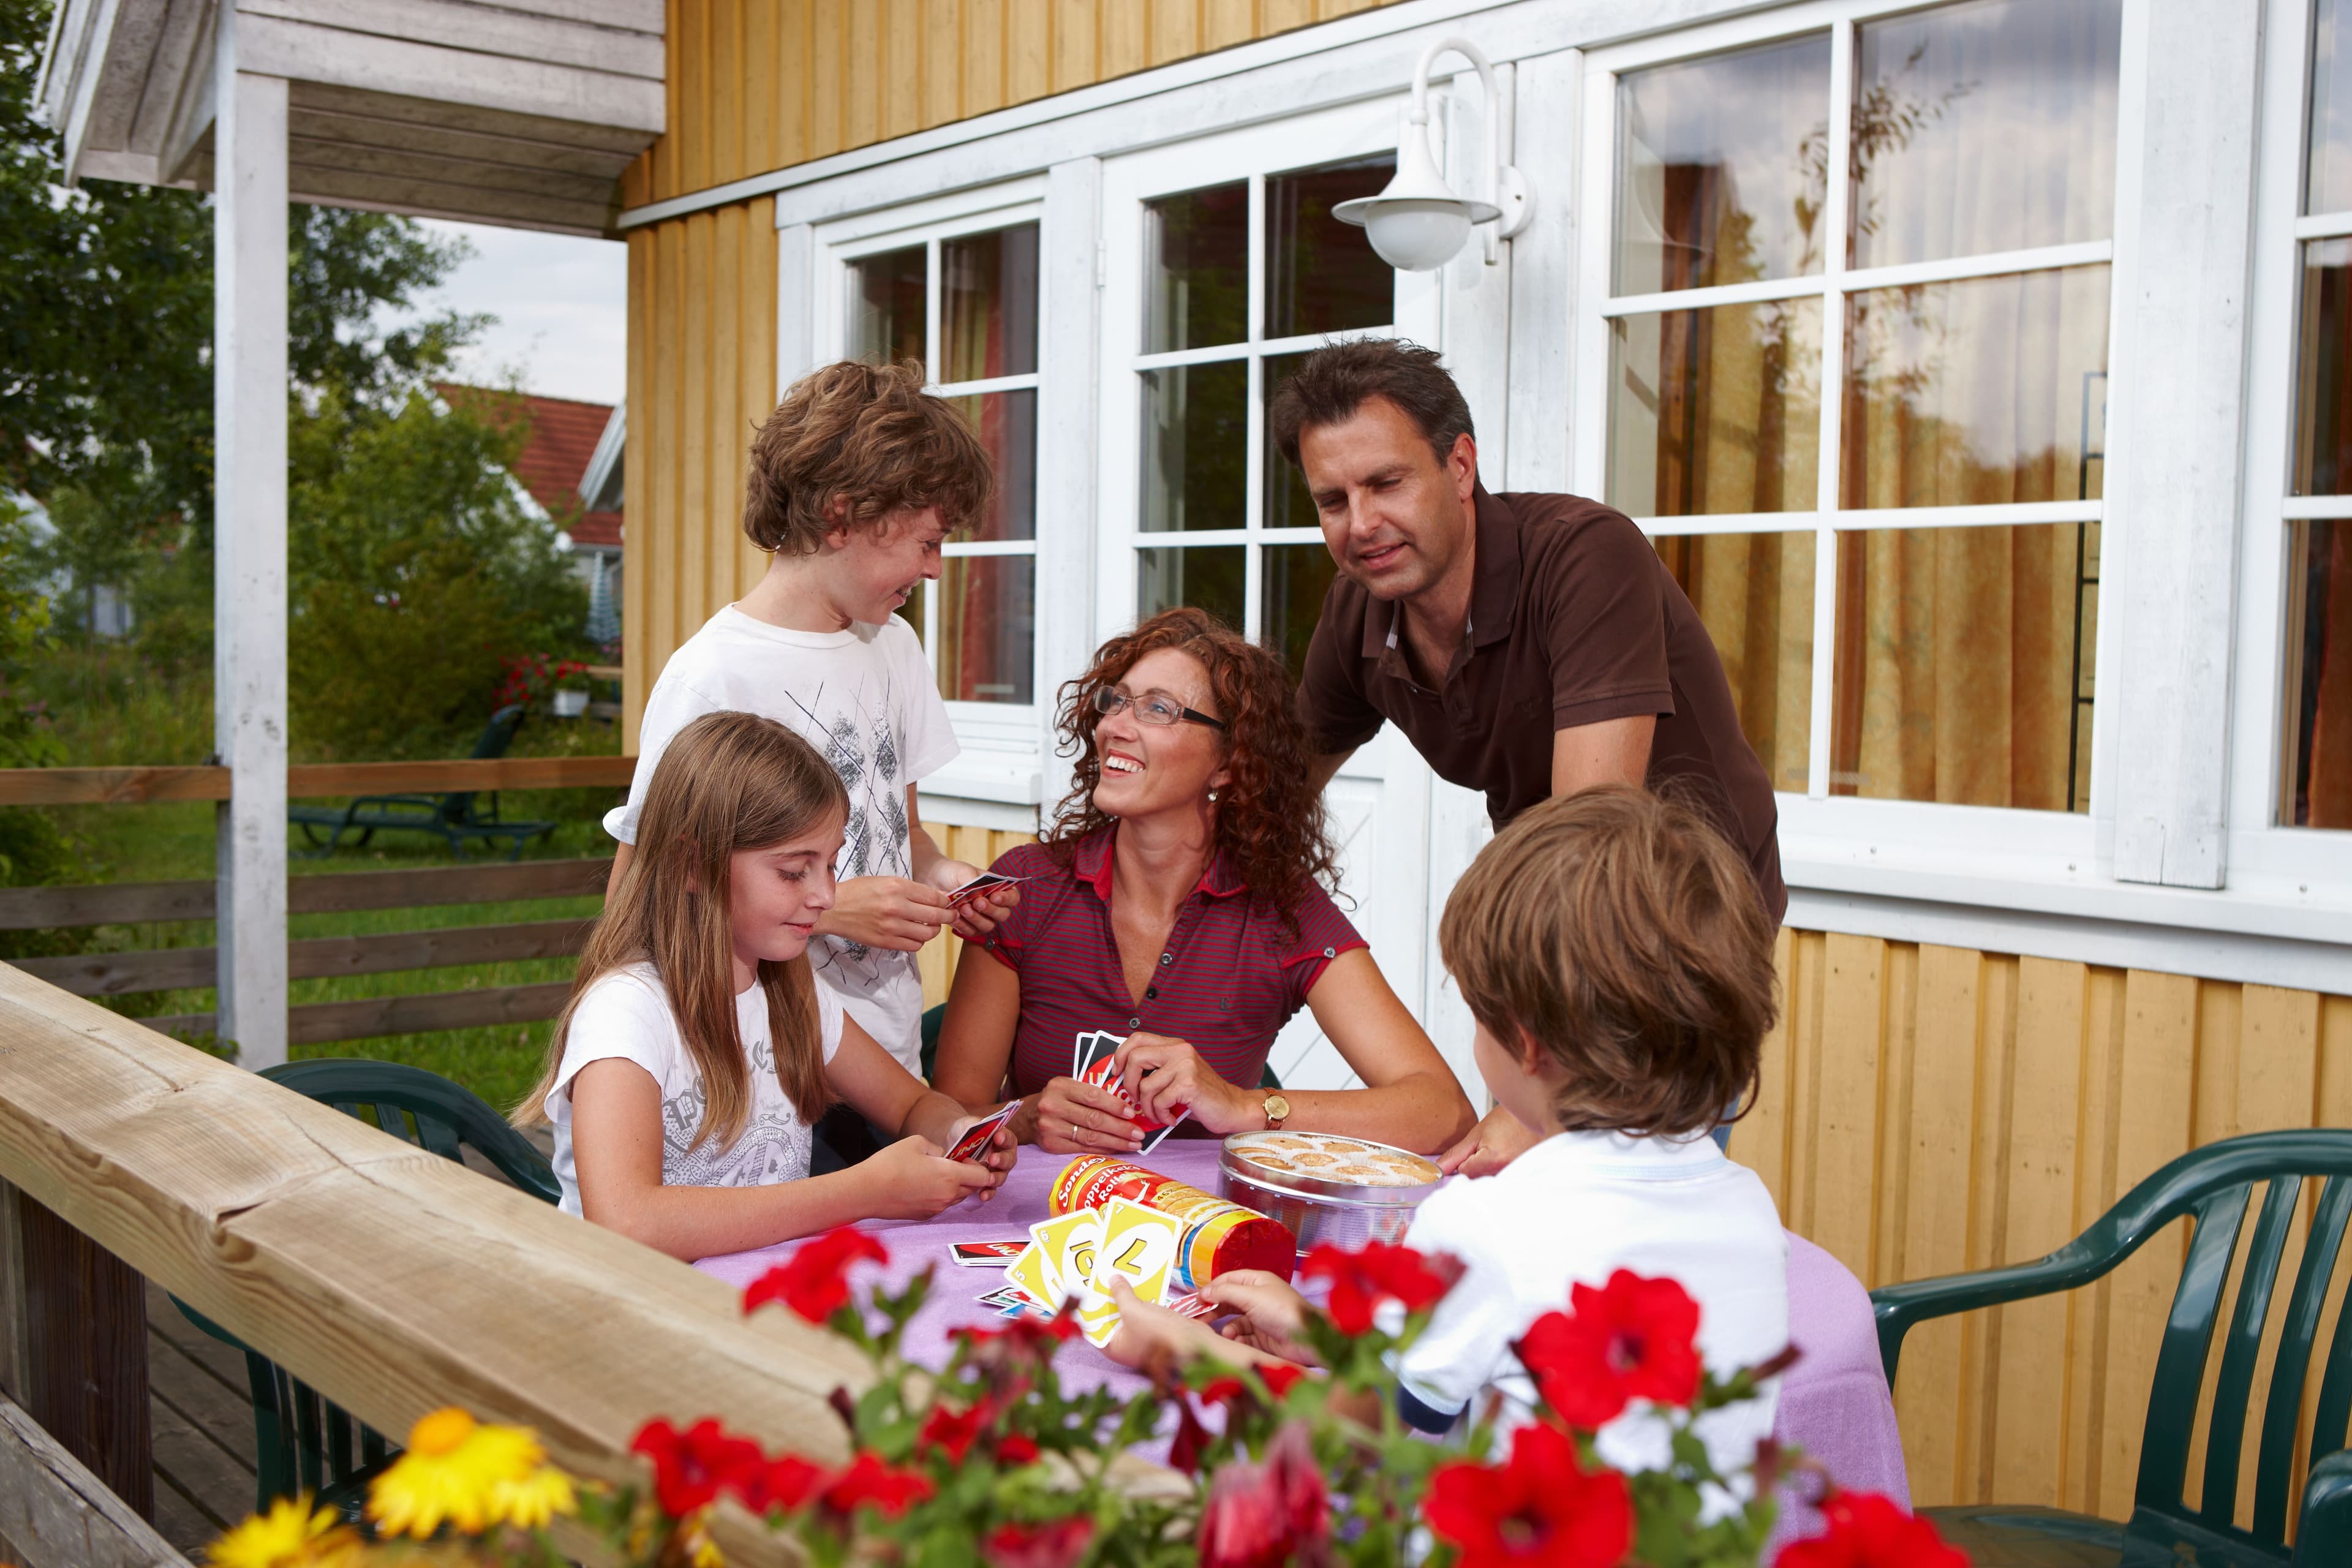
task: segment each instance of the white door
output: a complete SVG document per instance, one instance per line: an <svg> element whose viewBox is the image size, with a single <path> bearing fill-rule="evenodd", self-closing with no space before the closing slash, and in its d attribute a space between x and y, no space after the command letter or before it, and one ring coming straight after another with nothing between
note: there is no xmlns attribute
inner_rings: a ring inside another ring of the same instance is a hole
<svg viewBox="0 0 2352 1568"><path fill-rule="evenodd" d="M1275 389L1305 353L1329 338L1396 335L1438 347L1439 294L1432 276L1395 273L1373 255L1360 232L1329 217L1333 204L1378 191L1391 175L1402 101L1391 98L1189 141L1106 163L1104 172L1101 512L1098 521L1097 637L1108 637L1175 604L1206 607L1299 667L1333 571L1303 485L1268 442L1265 412ZM1392 727L1350 759L1325 797L1341 848L1342 900L1395 991L1418 1017L1427 1010L1429 771ZM1304 1010L1279 1036L1269 1061L1286 1087L1337 1089L1358 1081Z"/></svg>

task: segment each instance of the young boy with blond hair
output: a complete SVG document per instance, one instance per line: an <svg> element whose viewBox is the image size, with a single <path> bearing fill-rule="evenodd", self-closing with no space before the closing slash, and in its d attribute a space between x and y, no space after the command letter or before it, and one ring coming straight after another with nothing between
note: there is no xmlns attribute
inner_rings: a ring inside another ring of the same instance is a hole
<svg viewBox="0 0 2352 1568"><path fill-rule="evenodd" d="M1504 1431L1530 1418L1536 1389L1511 1348L1538 1315L1565 1307L1574 1283L1601 1288L1617 1269L1676 1279L1701 1308L1697 1347L1718 1375L1770 1359L1788 1345L1787 1241L1771 1196L1753 1173L1731 1163L1706 1134L1755 1086L1762 1038L1776 1016L1773 932L1745 861L1700 813L1628 786L1606 786L1549 800L1522 814L1481 852L1449 898L1440 927L1441 955L1475 1020L1475 1059L1496 1103L1542 1140L1496 1175L1454 1180L1423 1203L1404 1241L1418 1251L1458 1258L1465 1272L1400 1361L1400 1414L1413 1426L1440 1433L1499 1393ZM1296 1357L1304 1300L1286 1280L1244 1270L1211 1280L1203 1296L1238 1317L1224 1338L1114 1289L1127 1318L1111 1353L1138 1363L1159 1351ZM1761 1397L1702 1415L1698 1427L1722 1472L1744 1468L1772 1427L1778 1384L1768 1380ZM1664 1426L1637 1407L1600 1431L1601 1457L1623 1470L1663 1465Z"/></svg>
<svg viewBox="0 0 2352 1568"><path fill-rule="evenodd" d="M759 584L714 616L670 656L649 696L640 729L639 760L627 802L605 816L604 827L618 841L613 887L628 866L647 788L664 749L684 726L707 713L737 710L781 721L813 744L839 774L850 799L835 904L818 918L807 952L816 976L860 1026L910 1071L919 1074L921 986L915 953L945 925L977 941L1013 903L1009 889L950 911L947 894L979 870L945 856L920 825L916 782L950 762L960 750L917 635L896 613L940 569L941 539L979 518L993 493L992 469L983 447L954 408L924 393L919 366L843 363L824 366L795 383L754 437L742 528L771 560Z"/></svg>

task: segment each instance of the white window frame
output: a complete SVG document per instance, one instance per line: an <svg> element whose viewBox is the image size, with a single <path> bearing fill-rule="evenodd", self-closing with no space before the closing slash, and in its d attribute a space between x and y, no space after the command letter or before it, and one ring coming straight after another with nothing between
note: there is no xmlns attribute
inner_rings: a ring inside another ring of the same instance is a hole
<svg viewBox="0 0 2352 1568"><path fill-rule="evenodd" d="M2258 151L2253 275L2250 303L2249 381L2237 649L2239 675L2231 727L2231 881L2267 883L2294 897L2352 884L2352 829L2305 827L2284 822L2277 808L2284 777L2286 659L2301 658L2301 647L2288 646L2288 529L2296 519L2352 519L2352 496L2293 496L2297 417L2295 387L2305 242L2352 236L2352 211L2303 216L2316 0L2268 0Z"/></svg>
<svg viewBox="0 0 2352 1568"><path fill-rule="evenodd" d="M1265 201L1268 176L1394 151L1406 97L1388 96L1203 136L1104 163L1103 239L1097 614L1098 635L1106 637L1134 624L1138 615L1140 550L1244 545L1244 633L1259 637L1263 607L1263 552L1259 546L1324 543L1319 527L1266 528L1263 524L1265 461L1275 460L1265 439L1263 368L1265 358L1311 350L1327 341L1323 334L1265 338ZM1244 528L1149 532L1140 528L1142 373L1152 369L1247 360ZM1231 344L1151 353L1141 352L1146 289L1145 204L1154 198L1247 180L1249 190L1249 279L1245 339ZM1333 339L1405 338L1434 346L1439 339L1439 274L1398 273L1394 313L1389 326L1331 333Z"/></svg>
<svg viewBox="0 0 2352 1568"><path fill-rule="evenodd" d="M2129 259L2121 188L2122 151L2133 129L2128 90L2119 107L2117 203L2109 239L1862 269L1846 265L1847 181L1826 181L1822 270L1809 275L1612 299L1611 290L1616 205L1616 79L1622 73L1826 31L1830 37L1827 168L1849 167L1854 26L1870 20L1936 8L1912 0L1815 0L1654 35L1585 55L1574 382L1574 490L1595 497L1607 494L1609 324L1619 316L1808 298L1821 300L1822 397L1816 506L1806 511L1634 519L1651 537L1738 532L1811 532L1815 540L1813 658L1807 786L1801 793L1777 788L1784 858L1863 868L1961 863L1992 874L2092 878L2112 813L2111 703L2093 704L2088 810L2074 813L1831 795L1837 535L1875 530L2105 521L2102 500L1957 507L1843 509L1839 493L1845 296L1871 289L2095 264L2109 266L2108 365L2117 363ZM2112 671L2116 619L2101 601L2095 669ZM2102 531L2102 577L2110 570L2116 542Z"/></svg>
<svg viewBox="0 0 2352 1568"><path fill-rule="evenodd" d="M857 261L872 256L921 245L926 250L925 363L934 367L942 327L940 248L943 241L1027 224L1039 225L1038 369L1031 373L974 381L930 384L926 390L943 398L1019 390L1037 391L1042 410L1050 259L1045 251L1045 181L1034 177L845 218L816 228L813 274L814 363L824 363L849 357ZM942 794L1033 805L1041 795L1042 735L1052 716L1045 659L1045 559L1052 548L1042 496L1030 539L1016 541L948 540L941 545L942 557L1021 556L1032 559L1037 601L1033 613L1031 700L1028 703L943 700L965 754L926 785ZM939 584L933 583L924 594L923 644L935 682L938 677Z"/></svg>

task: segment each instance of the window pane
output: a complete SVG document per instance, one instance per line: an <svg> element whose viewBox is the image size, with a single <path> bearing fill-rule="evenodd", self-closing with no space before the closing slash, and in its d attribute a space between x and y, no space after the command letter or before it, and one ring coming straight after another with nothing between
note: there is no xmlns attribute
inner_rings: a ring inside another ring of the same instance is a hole
<svg viewBox="0 0 2352 1568"><path fill-rule="evenodd" d="M1236 631L1243 628L1245 609L1244 546L1214 546L1193 548L1150 547L1138 550L1138 621L1177 605L1192 605L1209 611Z"/></svg>
<svg viewBox="0 0 2352 1568"><path fill-rule="evenodd" d="M1743 731L1768 770L1776 789L1802 792L1809 783L1816 537L1810 532L1663 536L1653 542L1705 624L1721 658L1738 708Z"/></svg>
<svg viewBox="0 0 2352 1568"><path fill-rule="evenodd" d="M1037 391L1023 390L950 399L978 434L994 467L996 488L992 504L963 537L978 541L1026 540L1034 538Z"/></svg>
<svg viewBox="0 0 2352 1568"><path fill-rule="evenodd" d="M1270 422L1264 422L1265 449L1262 465L1262 526L1268 528L1318 527L1320 521L1301 472L1283 458L1273 444ZM1269 356L1263 361L1262 387L1268 408L1282 383L1297 373L1307 357L1305 353Z"/></svg>
<svg viewBox="0 0 2352 1568"><path fill-rule="evenodd" d="M1611 321L1609 503L1635 517L1811 510L1817 506L1822 307L1817 298L1619 318Z"/></svg>
<svg viewBox="0 0 2352 1568"><path fill-rule="evenodd" d="M951 383L1034 373L1036 369L1039 226L1029 224L945 241L941 243L943 361L945 367L940 380Z"/></svg>
<svg viewBox="0 0 2352 1568"><path fill-rule="evenodd" d="M1025 704L1033 700L1034 597L1034 559L1027 556L950 556L944 561L937 588L940 597L938 666L940 693L948 700Z"/></svg>
<svg viewBox="0 0 2352 1568"><path fill-rule="evenodd" d="M1825 32L1752 49L1627 73L1619 79L1617 205L1613 291L1620 296L1820 272L1819 234L1830 86L1830 39Z"/></svg>
<svg viewBox="0 0 2352 1568"><path fill-rule="evenodd" d="M1843 505L1850 508L1982 504L2091 499L2103 495L2109 268L2093 266L1858 293L1848 299L1848 372L1843 416Z"/></svg>
<svg viewBox="0 0 2352 1568"><path fill-rule="evenodd" d="M2111 237L2115 190L2120 0L1977 0L1859 26L1853 134L1853 257L1855 267L1891 265Z"/></svg>
<svg viewBox="0 0 2352 1568"><path fill-rule="evenodd" d="M2352 522L2315 520L2291 523L2284 741L2281 820L2299 826L2352 828Z"/></svg>
<svg viewBox="0 0 2352 1568"><path fill-rule="evenodd" d="M2096 630L2097 529L2093 524L1869 531L1839 535L1836 646L1832 684L1832 794L2047 810L2086 810Z"/></svg>
<svg viewBox="0 0 2352 1568"><path fill-rule="evenodd" d="M1244 458L1247 365L1237 361L1142 372L1142 489L1139 527L1148 531L1234 528L1244 527Z"/></svg>
<svg viewBox="0 0 2352 1568"><path fill-rule="evenodd" d="M1239 342L1245 338L1248 245L1248 189L1246 181L1163 197L1145 204L1147 292L1143 352L1153 353Z"/></svg>
<svg viewBox="0 0 2352 1568"><path fill-rule="evenodd" d="M926 266L925 247L918 246L863 258L853 264L855 301L851 337L853 358L879 364L903 359L924 360Z"/></svg>
<svg viewBox="0 0 2352 1568"><path fill-rule="evenodd" d="M1302 674L1307 650L1322 607L1325 595L1337 573L1329 550L1320 543L1265 546L1262 595L1265 626L1259 641L1281 655L1294 678Z"/></svg>
<svg viewBox="0 0 2352 1568"><path fill-rule="evenodd" d="M1362 229L1331 217L1331 207L1343 201L1378 195L1394 174L1394 154L1382 155L1269 178L1266 183L1266 230L1269 247L1265 336L1277 338L1388 325L1392 320L1396 273L1371 249Z"/></svg>
<svg viewBox="0 0 2352 1568"><path fill-rule="evenodd" d="M2304 247L2304 272L2297 351L2297 436L2294 494L2339 495L2352 491L2352 239L2338 238L2307 243Z"/></svg>
<svg viewBox="0 0 2352 1568"><path fill-rule="evenodd" d="M2317 0L2314 23L2309 136L2305 212L2315 215L2352 209L2352 8L2342 0Z"/></svg>

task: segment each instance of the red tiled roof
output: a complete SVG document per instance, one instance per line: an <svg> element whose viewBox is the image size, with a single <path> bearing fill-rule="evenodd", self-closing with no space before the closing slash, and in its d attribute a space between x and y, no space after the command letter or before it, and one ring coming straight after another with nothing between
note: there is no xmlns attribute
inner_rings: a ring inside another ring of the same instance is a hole
<svg viewBox="0 0 2352 1568"><path fill-rule="evenodd" d="M525 394L520 396L530 419L529 438L512 468L515 477L540 505L560 521L569 520L568 531L576 544L616 548L621 544L622 512L616 511L580 511L579 486L614 410L610 405ZM452 402L479 390L446 383L437 389Z"/></svg>

